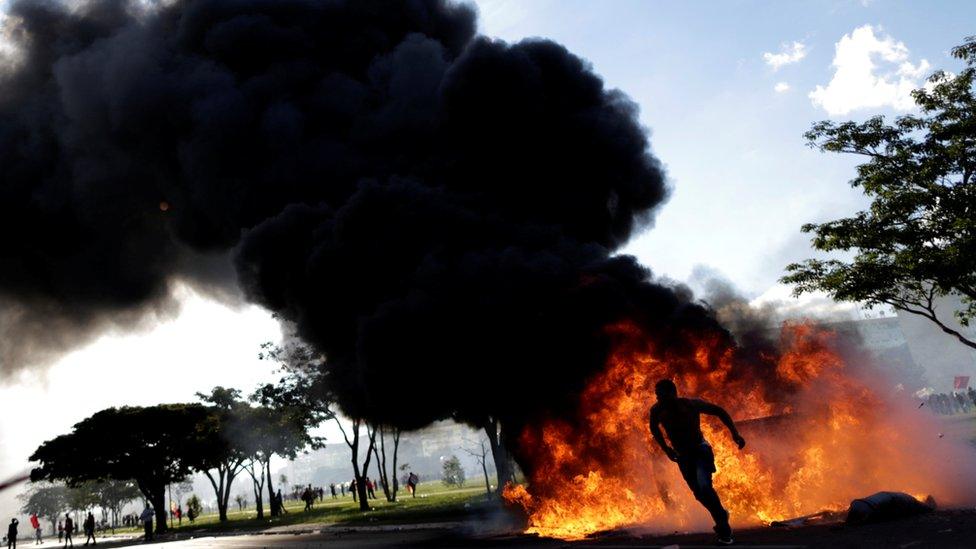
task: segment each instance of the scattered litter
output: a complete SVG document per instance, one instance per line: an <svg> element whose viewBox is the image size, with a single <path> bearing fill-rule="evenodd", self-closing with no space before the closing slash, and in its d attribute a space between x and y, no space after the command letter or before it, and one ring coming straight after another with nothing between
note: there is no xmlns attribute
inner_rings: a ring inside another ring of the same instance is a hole
<svg viewBox="0 0 976 549"><path fill-rule="evenodd" d="M829 522L839 522L841 519L841 515L833 511L822 511L820 512L784 520L772 521L770 524L771 527L780 528L792 528L812 524L821 524Z"/></svg>

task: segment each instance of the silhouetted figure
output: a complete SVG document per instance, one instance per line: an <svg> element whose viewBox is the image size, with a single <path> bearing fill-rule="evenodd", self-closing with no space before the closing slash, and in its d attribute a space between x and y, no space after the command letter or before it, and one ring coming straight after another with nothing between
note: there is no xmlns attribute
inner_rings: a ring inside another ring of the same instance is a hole
<svg viewBox="0 0 976 549"><path fill-rule="evenodd" d="M346 493L345 483L339 483L341 494L342 497L345 497Z"/></svg>
<svg viewBox="0 0 976 549"><path fill-rule="evenodd" d="M315 499L315 495L312 488L310 484L309 484L302 494L302 498L305 503L304 511L309 511L313 509Z"/></svg>
<svg viewBox="0 0 976 549"><path fill-rule="evenodd" d="M150 542L153 538L153 524L154 512L147 501L143 511L139 517L143 524L144 528L144 542Z"/></svg>
<svg viewBox="0 0 976 549"><path fill-rule="evenodd" d="M350 491L352 494L352 496L355 503L357 500L357 482L354 478L350 484Z"/></svg>
<svg viewBox="0 0 976 549"><path fill-rule="evenodd" d="M337 494L336 487L335 483L331 483L330 486L330 490L332 499L337 499Z"/></svg>
<svg viewBox="0 0 976 549"><path fill-rule="evenodd" d="M408 488L411 494L414 499L416 496L416 489L419 481L419 477L415 473L411 471L408 476L407 484Z"/></svg>
<svg viewBox="0 0 976 549"><path fill-rule="evenodd" d="M719 544L732 544L729 516L712 485L712 475L715 471L714 457L711 447L704 439L700 425L700 417L702 413L716 416L725 424L740 449L744 447L745 441L738 432L731 418L725 410L718 406L699 399L678 398L676 385L669 378L658 382L655 387L657 401L650 410L650 430L655 440L669 458L678 464L681 474L696 498L710 513L714 521ZM666 442L659 427L663 426L671 445Z"/></svg>
<svg viewBox="0 0 976 549"><path fill-rule="evenodd" d="M283 497L280 488L279 488L275 499L279 514L286 514L288 513L284 506L283 501Z"/></svg>
<svg viewBox="0 0 976 549"><path fill-rule="evenodd" d="M18 533L18 528L19 520L13 517L8 527L7 540L7 545L8 549L16 548L16 544Z"/></svg>
<svg viewBox="0 0 976 549"><path fill-rule="evenodd" d="M64 526L63 521L59 520L57 528L58 536L58 543L61 543L63 539L64 535Z"/></svg>
<svg viewBox="0 0 976 549"><path fill-rule="evenodd" d="M374 490L374 484L372 480L368 477L366 477L365 481L366 485L368 499L374 499L376 498Z"/></svg>
<svg viewBox="0 0 976 549"><path fill-rule="evenodd" d="M73 541L72 537L74 532L74 523L72 519L67 512L65 516L64 527L64 546L68 548L69 544L73 547Z"/></svg>
<svg viewBox="0 0 976 549"><path fill-rule="evenodd" d="M93 546L97 544L95 538L95 519L92 513L90 511L88 515L83 524L84 529L86 536L86 541L84 545L88 545L90 540Z"/></svg>

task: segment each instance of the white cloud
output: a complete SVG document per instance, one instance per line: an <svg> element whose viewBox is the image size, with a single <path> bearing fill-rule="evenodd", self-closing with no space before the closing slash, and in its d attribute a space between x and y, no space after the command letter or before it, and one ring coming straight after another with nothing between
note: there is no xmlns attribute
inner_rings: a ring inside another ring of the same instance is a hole
<svg viewBox="0 0 976 549"><path fill-rule="evenodd" d="M835 71L832 79L826 86L818 85L809 95L814 105L823 108L829 115L844 115L855 110L888 107L905 112L916 107L910 92L921 86L923 78L930 68L929 62L923 59L914 65L909 59L909 50L905 45L870 25L864 25L855 29L851 34L843 36L835 45L835 55L832 65Z"/></svg>
<svg viewBox="0 0 976 549"><path fill-rule="evenodd" d="M801 42L795 41L790 44L783 44L779 53L775 53L767 52L763 53L763 60L775 71L783 66L799 62L806 56L806 46Z"/></svg>
<svg viewBox="0 0 976 549"><path fill-rule="evenodd" d="M790 85L786 82L778 82L774 87L774 91L778 93L784 93L791 89Z"/></svg>

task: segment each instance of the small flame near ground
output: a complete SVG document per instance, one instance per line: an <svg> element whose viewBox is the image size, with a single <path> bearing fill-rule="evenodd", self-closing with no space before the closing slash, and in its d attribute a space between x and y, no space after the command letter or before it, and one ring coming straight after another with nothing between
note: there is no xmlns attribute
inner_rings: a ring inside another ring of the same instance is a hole
<svg viewBox="0 0 976 549"><path fill-rule="evenodd" d="M715 485L736 526L761 524L821 511L845 509L851 500L881 490L896 490L918 495L933 494L942 504L971 497L954 492L967 482L958 472L968 458L932 436L929 415L909 412L914 407L907 397L884 399L871 387L887 385L882 378L852 372L835 349L835 334L809 323L783 324L778 356L756 358L769 364L760 375L744 375L735 351L706 338L698 342L692 361L675 359L628 322L608 328L617 342L605 370L589 382L581 397L578 418L547 421L524 429L518 444L528 464L528 486L508 485L503 494L508 501L523 507L529 516L527 533L572 540L598 532L622 528L663 531L707 530L712 524L683 482L678 471L653 442L648 429L648 412L654 401L653 385L664 376L674 379L683 395L701 398L725 407L739 423L748 445L739 451L720 422L703 416L703 433L713 446L716 462Z"/></svg>

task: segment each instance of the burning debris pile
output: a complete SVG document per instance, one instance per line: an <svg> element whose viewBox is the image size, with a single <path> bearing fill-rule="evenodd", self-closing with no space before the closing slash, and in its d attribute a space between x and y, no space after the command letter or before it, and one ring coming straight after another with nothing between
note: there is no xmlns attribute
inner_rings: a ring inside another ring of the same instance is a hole
<svg viewBox="0 0 976 549"><path fill-rule="evenodd" d="M574 540L593 533L623 527L664 531L706 528L710 522L674 467L652 441L646 414L653 402L655 381L672 377L684 392L723 406L736 418L749 444L740 452L717 420L702 427L707 440L713 444L717 471L713 482L736 524L759 524L822 511L846 509L851 499L885 487L960 502L972 496L965 490L964 459L951 442L938 440L926 426L926 415L911 415L911 402L887 401L872 389L868 370L851 371L834 333L806 323L784 324L779 352L743 357L741 351L704 336L692 356L674 355L669 347L630 322L608 327L615 343L605 371L593 377L579 398L580 407L571 419L557 418L524 428L518 441L522 459L531 465L528 488L510 485L504 497L526 509L531 533Z"/></svg>

